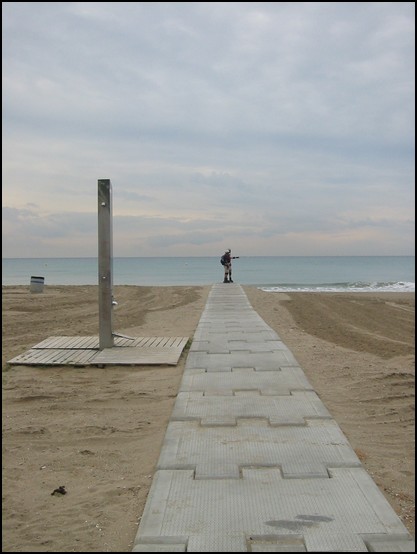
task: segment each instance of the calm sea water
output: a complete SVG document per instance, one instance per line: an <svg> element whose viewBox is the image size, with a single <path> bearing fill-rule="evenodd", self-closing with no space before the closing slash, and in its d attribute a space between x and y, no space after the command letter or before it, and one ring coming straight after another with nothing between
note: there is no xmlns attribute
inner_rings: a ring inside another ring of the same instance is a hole
<svg viewBox="0 0 417 554"><path fill-rule="evenodd" d="M284 257L277 257L242 257L233 261L233 282L245 285L253 285L268 291L285 291L351 292L382 291L415 292L415 256L390 256ZM220 264L219 257L143 257L139 258L113 258L113 285L155 285L159 286L180 285L205 285L222 282L223 278L223 268ZM2 259L2 285L30 285L31 276L42 276L46 285L98 285L98 258L55 258L11 259Z"/></svg>

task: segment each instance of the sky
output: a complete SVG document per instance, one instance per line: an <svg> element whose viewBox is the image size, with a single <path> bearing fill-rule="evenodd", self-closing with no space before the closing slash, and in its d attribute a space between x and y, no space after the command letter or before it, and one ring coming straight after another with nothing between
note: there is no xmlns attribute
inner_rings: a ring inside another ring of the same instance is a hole
<svg viewBox="0 0 417 554"><path fill-rule="evenodd" d="M3 122L2 257L96 257L98 250L98 179L110 179L112 187L113 256L219 256L229 247L235 255L414 255L415 125L415 2L2 2L2 108Z"/></svg>

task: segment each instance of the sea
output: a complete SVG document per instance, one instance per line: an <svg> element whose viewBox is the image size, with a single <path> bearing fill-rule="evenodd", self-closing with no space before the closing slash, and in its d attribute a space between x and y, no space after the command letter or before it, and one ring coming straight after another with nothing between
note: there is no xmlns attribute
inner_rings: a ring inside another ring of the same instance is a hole
<svg viewBox="0 0 417 554"><path fill-rule="evenodd" d="M238 259L233 260L232 275L234 282L244 285L252 285L269 292L415 292L415 256L243 256ZM112 261L112 275L113 285L163 286L208 285L223 282L223 267L220 263L220 257L114 257ZM42 277L45 285L98 285L98 257L89 258L2 258L2 286L29 285L33 276Z"/></svg>

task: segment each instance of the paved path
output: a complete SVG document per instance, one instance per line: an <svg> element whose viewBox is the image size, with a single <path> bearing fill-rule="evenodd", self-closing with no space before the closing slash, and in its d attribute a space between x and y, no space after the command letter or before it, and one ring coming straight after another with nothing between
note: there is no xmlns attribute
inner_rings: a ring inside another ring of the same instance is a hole
<svg viewBox="0 0 417 554"><path fill-rule="evenodd" d="M274 332L251 307L242 288L233 284L213 285L195 334L144 512L134 544L134 552L415 552L415 544L407 530L364 468L335 421L314 391L291 352Z"/></svg>

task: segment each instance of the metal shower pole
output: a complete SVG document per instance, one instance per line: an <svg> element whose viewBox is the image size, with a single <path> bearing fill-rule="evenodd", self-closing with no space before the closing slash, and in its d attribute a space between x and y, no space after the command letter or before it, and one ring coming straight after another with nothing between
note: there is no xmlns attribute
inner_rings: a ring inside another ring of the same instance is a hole
<svg viewBox="0 0 417 554"><path fill-rule="evenodd" d="M113 248L112 225L112 191L110 179L98 179L98 273L99 295L99 349L109 348L113 347L114 343L112 329L113 283Z"/></svg>

